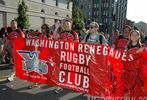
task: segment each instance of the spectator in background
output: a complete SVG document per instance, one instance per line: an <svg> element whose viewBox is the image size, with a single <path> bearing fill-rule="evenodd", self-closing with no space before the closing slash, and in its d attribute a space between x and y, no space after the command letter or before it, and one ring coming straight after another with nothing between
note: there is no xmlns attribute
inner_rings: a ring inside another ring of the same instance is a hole
<svg viewBox="0 0 147 100"><path fill-rule="evenodd" d="M5 62L4 57L3 50L4 52L4 44L3 35L5 31L4 28L1 28L0 33L0 63L4 63Z"/></svg>
<svg viewBox="0 0 147 100"><path fill-rule="evenodd" d="M36 35L35 34L35 33L33 29L30 29L26 35L27 38L36 38L38 36Z"/></svg>
<svg viewBox="0 0 147 100"><path fill-rule="evenodd" d="M38 34L38 37L41 38L51 38L51 35L49 33L49 26L47 24L43 24L41 27L41 33Z"/></svg>
<svg viewBox="0 0 147 100"><path fill-rule="evenodd" d="M119 39L119 31L117 29L110 37L109 45L115 48L115 45L113 44L117 44Z"/></svg>

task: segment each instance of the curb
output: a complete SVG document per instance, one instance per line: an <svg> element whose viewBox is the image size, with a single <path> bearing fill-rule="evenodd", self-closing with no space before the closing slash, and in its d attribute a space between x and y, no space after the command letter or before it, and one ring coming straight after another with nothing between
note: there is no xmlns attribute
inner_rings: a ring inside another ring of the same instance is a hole
<svg viewBox="0 0 147 100"><path fill-rule="evenodd" d="M8 77L8 75L0 77L0 82L6 81Z"/></svg>

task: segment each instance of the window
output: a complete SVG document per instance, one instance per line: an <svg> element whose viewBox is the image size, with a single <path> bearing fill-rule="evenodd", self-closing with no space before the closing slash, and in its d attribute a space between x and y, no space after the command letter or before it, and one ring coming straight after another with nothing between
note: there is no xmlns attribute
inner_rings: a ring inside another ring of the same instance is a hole
<svg viewBox="0 0 147 100"><path fill-rule="evenodd" d="M99 11L97 11L97 15L99 15Z"/></svg>
<svg viewBox="0 0 147 100"><path fill-rule="evenodd" d="M42 8L41 13L45 13L45 10L43 9Z"/></svg>
<svg viewBox="0 0 147 100"><path fill-rule="evenodd" d="M114 4L112 4L112 7L114 7Z"/></svg>
<svg viewBox="0 0 147 100"><path fill-rule="evenodd" d="M59 4L58 0L56 0L56 6L58 6L58 2Z"/></svg>
<svg viewBox="0 0 147 100"><path fill-rule="evenodd" d="M104 7L108 7L108 3L104 3Z"/></svg>
<svg viewBox="0 0 147 100"><path fill-rule="evenodd" d="M93 18L93 21L95 21L95 18Z"/></svg>
<svg viewBox="0 0 147 100"><path fill-rule="evenodd" d="M107 16L107 12L108 14L107 10L104 10L103 13L103 15Z"/></svg>
<svg viewBox="0 0 147 100"><path fill-rule="evenodd" d="M56 23L58 20L59 19L54 19L54 23Z"/></svg>
<svg viewBox="0 0 147 100"><path fill-rule="evenodd" d="M95 10L93 14L96 15L96 11Z"/></svg>
<svg viewBox="0 0 147 100"><path fill-rule="evenodd" d="M45 24L45 17L40 17L41 21L41 24Z"/></svg>
<svg viewBox="0 0 147 100"><path fill-rule="evenodd" d="M83 5L81 5L81 9L83 9Z"/></svg>
<svg viewBox="0 0 147 100"><path fill-rule="evenodd" d="M2 0L0 0L0 4L5 5L5 2Z"/></svg>
<svg viewBox="0 0 147 100"><path fill-rule="evenodd" d="M99 4L97 2L97 8L99 8Z"/></svg>
<svg viewBox="0 0 147 100"><path fill-rule="evenodd" d="M105 23L109 22L108 21L107 17L105 20Z"/></svg>
<svg viewBox="0 0 147 100"><path fill-rule="evenodd" d="M91 14L91 12L89 12L89 17Z"/></svg>
<svg viewBox="0 0 147 100"><path fill-rule="evenodd" d="M68 14L65 16L69 18L69 15Z"/></svg>
<svg viewBox="0 0 147 100"><path fill-rule="evenodd" d="M70 2L68 0L67 5L67 9L69 9Z"/></svg>
<svg viewBox="0 0 147 100"><path fill-rule="evenodd" d="M55 15L58 15L58 12L55 12Z"/></svg>
<svg viewBox="0 0 147 100"><path fill-rule="evenodd" d="M41 0L42 3L45 3L45 0Z"/></svg>
<svg viewBox="0 0 147 100"><path fill-rule="evenodd" d="M91 5L88 5L90 10L91 6Z"/></svg>
<svg viewBox="0 0 147 100"><path fill-rule="evenodd" d="M94 8L96 8L96 6L98 5L94 4Z"/></svg>

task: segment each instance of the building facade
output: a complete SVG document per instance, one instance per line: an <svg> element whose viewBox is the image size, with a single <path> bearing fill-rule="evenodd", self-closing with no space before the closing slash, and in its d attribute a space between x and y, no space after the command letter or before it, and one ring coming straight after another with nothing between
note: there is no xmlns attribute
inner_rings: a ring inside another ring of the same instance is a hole
<svg viewBox="0 0 147 100"><path fill-rule="evenodd" d="M101 27L101 31L105 32L106 33L111 34L113 29L113 24L114 18L113 18L114 16L113 11L114 13L114 8L115 0L93 0L93 11L92 16L93 20L99 23Z"/></svg>
<svg viewBox="0 0 147 100"><path fill-rule="evenodd" d="M49 25L50 26L52 26L56 20L62 20L62 19L67 17L71 18L72 16L72 0L24 0L27 6L28 6L28 10L27 15L29 15L29 21L31 30L32 29L40 29L41 25L45 23ZM0 27L7 25L9 25L11 20L16 19L18 15L17 11L18 5L20 1L21 0L0 0Z"/></svg>
<svg viewBox="0 0 147 100"><path fill-rule="evenodd" d="M93 0L74 0L74 6L77 6L80 10L81 8L81 11L85 19L84 18L85 24L87 27L88 23L89 25L92 20L92 4Z"/></svg>
<svg viewBox="0 0 147 100"><path fill-rule="evenodd" d="M128 25L132 27L133 29L134 25L134 21L127 19L125 21L125 25Z"/></svg>
<svg viewBox="0 0 147 100"><path fill-rule="evenodd" d="M135 26L142 32L144 36L147 36L147 23L141 21L137 23L134 23L134 27Z"/></svg>
<svg viewBox="0 0 147 100"><path fill-rule="evenodd" d="M113 15L114 10L114 6L115 0L74 0L74 2L78 3L75 5L79 6L79 7L82 11L85 17L85 22L87 26L91 21L95 21L99 23L101 27L100 26L101 31L105 32L106 33L112 33L114 14Z"/></svg>
<svg viewBox="0 0 147 100"><path fill-rule="evenodd" d="M125 24L127 11L127 4L128 0L117 0L116 5L116 9L115 22L115 30L119 30L123 35L123 29Z"/></svg>

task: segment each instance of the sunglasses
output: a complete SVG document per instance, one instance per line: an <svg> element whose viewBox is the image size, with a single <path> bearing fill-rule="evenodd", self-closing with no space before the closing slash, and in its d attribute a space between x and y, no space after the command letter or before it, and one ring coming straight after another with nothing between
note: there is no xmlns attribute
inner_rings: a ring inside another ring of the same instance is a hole
<svg viewBox="0 0 147 100"><path fill-rule="evenodd" d="M93 26L88 27L91 29L92 29L95 27Z"/></svg>

